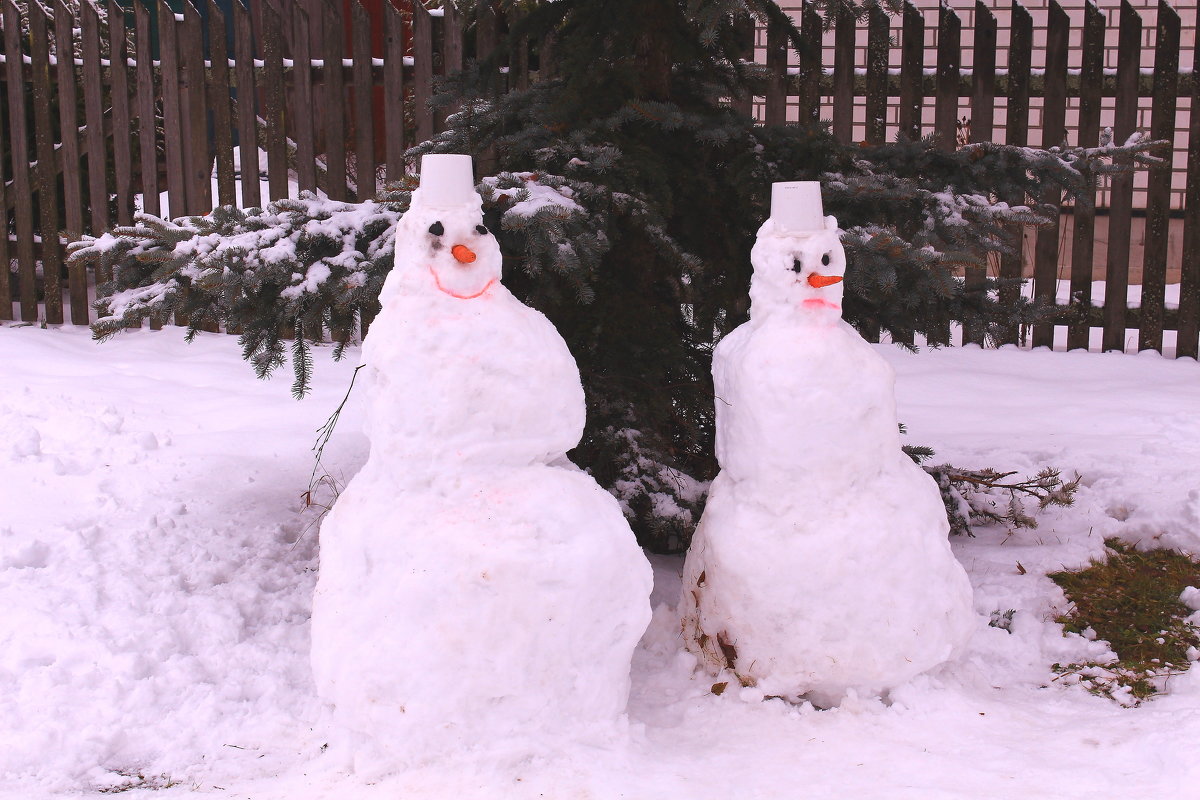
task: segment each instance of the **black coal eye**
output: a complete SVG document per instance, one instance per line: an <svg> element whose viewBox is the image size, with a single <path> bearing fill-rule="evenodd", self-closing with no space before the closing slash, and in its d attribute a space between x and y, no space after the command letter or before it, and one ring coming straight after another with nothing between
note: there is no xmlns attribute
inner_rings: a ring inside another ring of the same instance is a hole
<svg viewBox="0 0 1200 800"><path fill-rule="evenodd" d="M822 256L821 261L822 265L827 266L831 263L830 253L826 253Z"/></svg>
<svg viewBox="0 0 1200 800"><path fill-rule="evenodd" d="M475 229L479 234L483 235L487 235L489 232L485 226L481 224L482 225L477 225Z"/></svg>
<svg viewBox="0 0 1200 800"><path fill-rule="evenodd" d="M798 259L793 261L792 269L795 273L800 274L803 270L803 266Z"/></svg>
<svg viewBox="0 0 1200 800"><path fill-rule="evenodd" d="M431 234L435 236L442 236L444 233L444 228L441 222L439 221L432 224L428 229Z"/></svg>

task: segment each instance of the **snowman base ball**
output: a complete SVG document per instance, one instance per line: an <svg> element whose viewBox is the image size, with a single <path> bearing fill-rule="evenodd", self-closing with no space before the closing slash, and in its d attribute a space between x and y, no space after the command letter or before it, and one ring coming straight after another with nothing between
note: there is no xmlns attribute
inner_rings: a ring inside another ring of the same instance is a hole
<svg viewBox="0 0 1200 800"><path fill-rule="evenodd" d="M619 732L629 689L629 656L647 625L648 610L626 599L646 595L647 566L615 502L583 472L535 464L521 469L483 472L430 487L398 488L381 473L361 472L338 501L324 526L338 535L322 539L321 580L314 602L312 666L320 694L334 705L335 720L358 736L355 770L366 775L427 763L455 754L528 748L527 754L560 737L603 742Z"/></svg>

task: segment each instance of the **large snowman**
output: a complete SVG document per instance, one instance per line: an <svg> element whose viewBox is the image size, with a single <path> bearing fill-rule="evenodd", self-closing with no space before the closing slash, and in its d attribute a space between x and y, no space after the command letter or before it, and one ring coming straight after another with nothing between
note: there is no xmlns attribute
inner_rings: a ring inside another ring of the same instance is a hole
<svg viewBox="0 0 1200 800"><path fill-rule="evenodd" d="M536 753L540 743L562 738L605 741L620 729L627 700L631 655L649 620L650 569L614 499L564 457L581 437L586 410L578 370L563 340L544 316L518 302L501 283L501 255L497 241L484 225L469 156L427 155L411 208L397 225L395 265L381 293L382 308L363 346L371 453L321 526L321 566L312 618L312 665L319 694L333 709L334 721L352 733L355 768L370 775L463 752L502 750L517 758Z"/></svg>
<svg viewBox="0 0 1200 800"><path fill-rule="evenodd" d="M750 320L720 341L712 359L716 399L716 451L721 468L684 565L682 605L685 643L711 673L731 669L744 685L756 686L769 696L811 700L820 707L835 704L850 690L874 694L888 690L954 656L969 637L975 621L968 578L950 550L946 515L935 482L902 452L895 411L893 370L840 316L845 259L835 218L822 215L819 183L796 182L773 185L772 216L761 226L753 249Z"/></svg>

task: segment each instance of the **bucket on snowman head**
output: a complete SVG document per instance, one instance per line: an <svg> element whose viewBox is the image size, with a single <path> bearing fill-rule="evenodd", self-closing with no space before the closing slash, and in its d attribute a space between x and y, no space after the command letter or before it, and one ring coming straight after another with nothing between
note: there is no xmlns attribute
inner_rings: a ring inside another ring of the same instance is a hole
<svg viewBox="0 0 1200 800"><path fill-rule="evenodd" d="M480 204L480 198L475 190L472 156L463 154L428 154L421 157L419 188L413 194L413 205L431 208L449 208L468 204L476 206Z"/></svg>
<svg viewBox="0 0 1200 800"><path fill-rule="evenodd" d="M783 233L798 234L825 230L826 224L823 209L820 182L816 181L794 181L772 183L771 209L770 217L775 223L778 230Z"/></svg>

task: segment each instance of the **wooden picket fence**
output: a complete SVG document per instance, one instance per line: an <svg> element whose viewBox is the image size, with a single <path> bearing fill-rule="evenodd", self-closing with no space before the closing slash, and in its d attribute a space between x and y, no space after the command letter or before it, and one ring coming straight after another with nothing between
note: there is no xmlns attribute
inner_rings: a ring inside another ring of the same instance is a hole
<svg viewBox="0 0 1200 800"><path fill-rule="evenodd" d="M49 0L50 8L1 0L4 56L0 149L4 155L0 205L7 210L10 234L0 238L0 264L16 262L15 283L0 269L0 316L63 323L65 293L71 324L89 323L88 288L106 277L63 268L63 243L131 221L136 195L149 213L160 213L159 192L165 192L171 215L208 212L215 204L257 205L302 189L318 189L334 199L365 198L406 170L402 152L435 132L438 121L428 106L434 77L494 48L502 24L489 10L469 31L451 2L431 12L416 1L404 12L385 0L373 15L357 0L336 7L331 0L208 0L207 7L183 0L132 0L129 12L112 0L102 10L90 1ZM1139 12L1122 0L1115 49L1105 44L1109 26L1102 11L1091 3L1069 13L1053 0L1044 0L1045 42L1035 35L1034 15L1017 2L970 7L971 27L949 4L907 5L899 18L875 11L862 21L845 16L825 32L811 4L793 10L808 46L793 52L779 28L746 29L746 57L764 63L766 76L753 96L733 98L733 104L770 125L824 117L843 141L883 142L897 135L937 135L941 147L991 139L1021 145L1098 144L1102 123L1121 141L1139 127L1139 111L1148 99L1150 133L1176 142L1174 158L1144 175L1123 174L1098 190L1106 244L1097 239L1097 210L1089 204L1064 207L1061 223L1035 232L1031 253L998 259L995 272L1004 278L1032 274L1035 297L1053 305L1060 280L1069 280L1072 302L1056 325L1034 327L1033 345L1054 344L1056 330L1067 346L1123 350L1132 329L1138 349L1164 350L1164 331L1175 333L1174 355L1196 357L1200 332L1200 91L1192 70L1180 70L1181 20L1169 3L1159 3L1150 47ZM1178 308L1165 308L1171 218L1182 234ZM1141 305L1126 307L1132 253L1140 256ZM512 87L536 80L524 58L506 71ZM1097 278L1107 284L1104 304L1095 307L1090 293ZM1186 179L1172 209L1172 175L1177 172ZM1144 246L1131 234L1145 209ZM1184 135L1176 135L1176 111L1190 118ZM1143 70L1142 50L1154 54L1152 71ZM977 286L985 273L974 269L964 278ZM372 49L372 32L382 25L383 37ZM234 164L234 136L242 161Z"/></svg>

